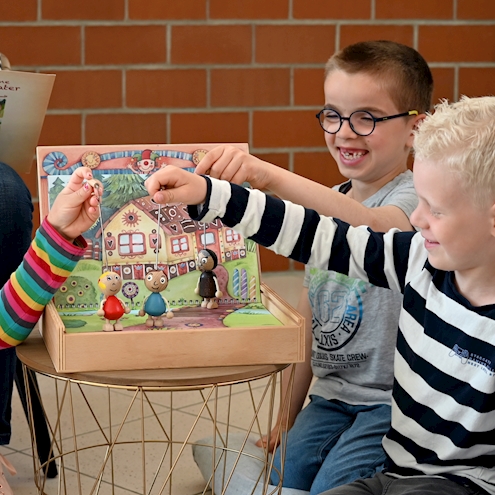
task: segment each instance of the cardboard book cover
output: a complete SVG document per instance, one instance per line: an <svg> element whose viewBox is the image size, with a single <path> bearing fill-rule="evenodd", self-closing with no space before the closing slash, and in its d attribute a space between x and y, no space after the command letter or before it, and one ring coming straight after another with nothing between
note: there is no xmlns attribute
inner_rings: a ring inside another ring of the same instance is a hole
<svg viewBox="0 0 495 495"><path fill-rule="evenodd" d="M34 153L41 131L56 75L5 70L0 70L0 161L4 162L20 173L28 173L32 167Z"/></svg>
<svg viewBox="0 0 495 495"><path fill-rule="evenodd" d="M177 166L192 172L206 152L215 145L180 144L175 145L72 146L37 147L41 217L45 217L55 198L65 185L71 173L79 166L91 167L94 177L104 184L104 193L101 201L100 218L84 235L89 247L71 275L55 295L53 302L67 334L94 333L107 331L140 332L221 328L274 326L282 324L262 303L260 291L260 269L257 245L223 224L220 220L207 224L194 221L188 216L186 204L159 205L152 201L144 185L146 178L162 167ZM107 272L115 273L121 278L121 288L116 297L125 305L125 312L116 322L108 312L101 316L102 301L105 297L100 277ZM148 282L157 271L166 285L159 290L150 289ZM201 263L206 262L205 250L214 253L215 262L208 265L207 270L201 270ZM210 296L205 298L200 285L216 284ZM161 308L163 315L153 316L151 300ZM241 148L247 151L247 144L237 144Z"/></svg>

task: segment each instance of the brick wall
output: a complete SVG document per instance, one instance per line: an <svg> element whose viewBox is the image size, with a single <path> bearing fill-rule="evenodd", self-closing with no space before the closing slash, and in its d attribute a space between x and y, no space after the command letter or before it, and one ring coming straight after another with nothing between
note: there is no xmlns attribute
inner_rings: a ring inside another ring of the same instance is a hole
<svg viewBox="0 0 495 495"><path fill-rule="evenodd" d="M330 186L339 180L313 113L323 105L322 70L325 62L335 50L354 42L367 39L392 39L412 46L420 51L431 65L436 83L435 98L457 99L461 94L478 95L494 93L495 67L495 1L489 0L20 0L0 2L0 50L9 56L13 69L57 73L57 78L40 140L41 145L183 142L248 142L252 153ZM283 270L297 268L286 259L262 252L263 270ZM25 176L36 198L35 172Z"/></svg>

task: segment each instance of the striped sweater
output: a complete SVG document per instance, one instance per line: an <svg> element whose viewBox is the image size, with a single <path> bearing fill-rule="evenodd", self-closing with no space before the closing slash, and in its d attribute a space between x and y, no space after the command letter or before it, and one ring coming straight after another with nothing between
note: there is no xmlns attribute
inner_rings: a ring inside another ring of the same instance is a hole
<svg viewBox="0 0 495 495"><path fill-rule="evenodd" d="M395 356L391 428L384 439L383 444L389 458L388 473L397 476L441 476L461 482L473 483L491 494L495 494L495 305L474 308L455 288L453 273L436 270L428 262L423 239L419 233L392 230L386 233L376 233L365 227L354 228L339 220L320 216L314 211L221 181L207 178L208 188L207 200L200 213L194 207L189 208L195 219L208 223L218 216L226 224L245 236L279 253L318 268L334 270L379 286L402 292L404 296L400 318Z"/></svg>
<svg viewBox="0 0 495 495"><path fill-rule="evenodd" d="M45 307L58 289L70 274L85 251L86 243L82 237L77 239L79 247L71 243L64 238L45 220L38 230L32 243L21 264L1 290L0 305L0 350L17 345L27 338L32 329L39 319Z"/></svg>

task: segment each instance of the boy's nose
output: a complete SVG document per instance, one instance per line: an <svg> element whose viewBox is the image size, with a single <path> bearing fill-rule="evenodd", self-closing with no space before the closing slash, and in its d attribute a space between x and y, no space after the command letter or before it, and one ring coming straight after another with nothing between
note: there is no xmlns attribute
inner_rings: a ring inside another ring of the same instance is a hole
<svg viewBox="0 0 495 495"><path fill-rule="evenodd" d="M411 214L409 219L412 226L418 229L422 229L425 227L423 218L425 217L423 216L422 216L420 211L420 207L418 206Z"/></svg>
<svg viewBox="0 0 495 495"><path fill-rule="evenodd" d="M337 136L344 139L353 138L358 136L352 129L348 120L344 120L342 123L341 127L337 133L336 132L336 136Z"/></svg>

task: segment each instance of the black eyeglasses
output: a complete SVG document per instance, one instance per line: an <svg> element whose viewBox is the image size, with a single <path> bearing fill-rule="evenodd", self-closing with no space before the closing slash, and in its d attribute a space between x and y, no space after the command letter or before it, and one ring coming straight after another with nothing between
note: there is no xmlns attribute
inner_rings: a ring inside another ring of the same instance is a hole
<svg viewBox="0 0 495 495"><path fill-rule="evenodd" d="M329 108L325 108L316 115L323 130L328 133L335 134L340 130L344 121L348 121L351 128L358 136L369 136L374 130L377 122L387 121L392 119L414 115L418 115L418 111L412 110L394 115L381 117L377 118L367 111L356 111L351 113L349 117L343 117L336 110Z"/></svg>

